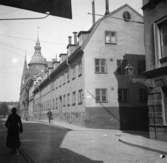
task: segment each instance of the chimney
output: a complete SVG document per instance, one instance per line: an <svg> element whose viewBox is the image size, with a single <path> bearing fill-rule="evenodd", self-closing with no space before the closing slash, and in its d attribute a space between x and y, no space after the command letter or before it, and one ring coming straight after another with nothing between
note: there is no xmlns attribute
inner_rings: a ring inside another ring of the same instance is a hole
<svg viewBox="0 0 167 163"><path fill-rule="evenodd" d="M61 60L60 61L61 63L65 61L68 56L67 53L61 53L60 55L59 53L59 57Z"/></svg>
<svg viewBox="0 0 167 163"><path fill-rule="evenodd" d="M68 39L69 43L67 44L71 45L72 43L72 37L70 36L68 36Z"/></svg>
<svg viewBox="0 0 167 163"><path fill-rule="evenodd" d="M109 0L106 0L106 8L105 15L108 15L109 13Z"/></svg>
<svg viewBox="0 0 167 163"><path fill-rule="evenodd" d="M74 38L74 45L77 45L77 32L73 32Z"/></svg>
<svg viewBox="0 0 167 163"><path fill-rule="evenodd" d="M53 59L52 58L53 68L56 69L57 68L60 62L57 60L57 58Z"/></svg>
<svg viewBox="0 0 167 163"><path fill-rule="evenodd" d="M95 23L95 4L94 0L92 2L92 22L94 26Z"/></svg>

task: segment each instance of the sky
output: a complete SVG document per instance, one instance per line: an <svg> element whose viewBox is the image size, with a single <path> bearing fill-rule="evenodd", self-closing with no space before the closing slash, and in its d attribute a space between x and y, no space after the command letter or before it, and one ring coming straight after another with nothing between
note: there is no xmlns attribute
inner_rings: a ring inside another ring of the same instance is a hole
<svg viewBox="0 0 167 163"><path fill-rule="evenodd" d="M42 49L41 50L42 54L48 61L57 56L61 53L67 53L68 36L73 36L74 31L78 32L83 30L87 30L91 27L92 23L92 16L87 12L91 12L92 8L92 0L71 0L72 4L72 19L68 19L54 16L50 16L44 19L34 20L4 21L0 20L0 101L18 101L19 97L21 77L22 74L25 55L27 56L27 62L29 62L31 58L34 53L34 48L38 33ZM33 17L40 17L45 15L34 12L8 7L0 5L0 19L8 18ZM125 4L128 4L138 12L142 15L142 9L141 11L142 4L142 0L109 0L109 5L110 12ZM96 14L105 14L105 0L95 0L95 10ZM100 16L96 16L96 20L100 18Z"/></svg>

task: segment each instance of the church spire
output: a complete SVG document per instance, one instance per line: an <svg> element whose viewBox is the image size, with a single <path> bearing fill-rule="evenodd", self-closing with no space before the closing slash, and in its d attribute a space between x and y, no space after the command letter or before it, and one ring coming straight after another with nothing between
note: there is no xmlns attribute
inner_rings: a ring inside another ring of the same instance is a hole
<svg viewBox="0 0 167 163"><path fill-rule="evenodd" d="M25 53L24 63L22 75L21 82L21 90L23 88L25 83L28 76L28 72L27 59L26 55Z"/></svg>
<svg viewBox="0 0 167 163"><path fill-rule="evenodd" d="M23 74L28 71L27 60L26 51L25 54L24 63Z"/></svg>
<svg viewBox="0 0 167 163"><path fill-rule="evenodd" d="M36 43L34 47L35 50L34 55L40 55L41 57L41 48L39 39L39 35L38 34Z"/></svg>
<svg viewBox="0 0 167 163"><path fill-rule="evenodd" d="M24 69L27 69L27 55L25 51L24 65Z"/></svg>

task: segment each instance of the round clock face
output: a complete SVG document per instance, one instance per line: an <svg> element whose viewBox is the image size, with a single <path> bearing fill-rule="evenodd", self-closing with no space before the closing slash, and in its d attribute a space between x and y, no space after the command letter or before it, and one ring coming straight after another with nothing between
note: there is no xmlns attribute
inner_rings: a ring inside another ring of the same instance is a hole
<svg viewBox="0 0 167 163"><path fill-rule="evenodd" d="M128 11L124 11L126 12L123 12L123 17L124 21L130 21L131 17L131 15Z"/></svg>

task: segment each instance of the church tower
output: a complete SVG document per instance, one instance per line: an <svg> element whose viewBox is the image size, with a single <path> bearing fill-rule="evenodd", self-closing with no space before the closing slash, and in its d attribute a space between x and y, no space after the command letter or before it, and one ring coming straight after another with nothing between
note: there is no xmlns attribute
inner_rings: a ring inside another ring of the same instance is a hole
<svg viewBox="0 0 167 163"><path fill-rule="evenodd" d="M26 81L29 76L29 70L28 69L26 56L25 54L24 65L22 75L21 82L21 86L20 90L23 90L21 89L25 87L24 86L26 83Z"/></svg>
<svg viewBox="0 0 167 163"><path fill-rule="evenodd" d="M28 63L30 73L32 76L36 76L37 74L44 73L47 67L47 63L46 59L42 56L41 52L41 48L39 38L38 36L37 39L36 43L34 47L35 52L34 53L29 64Z"/></svg>
<svg viewBox="0 0 167 163"><path fill-rule="evenodd" d="M25 57L23 71L21 79L20 94L19 104L20 108L20 113L21 117L26 119L28 111L27 112L28 104L28 89L27 85L29 77L30 77L29 70L27 64L26 55Z"/></svg>

